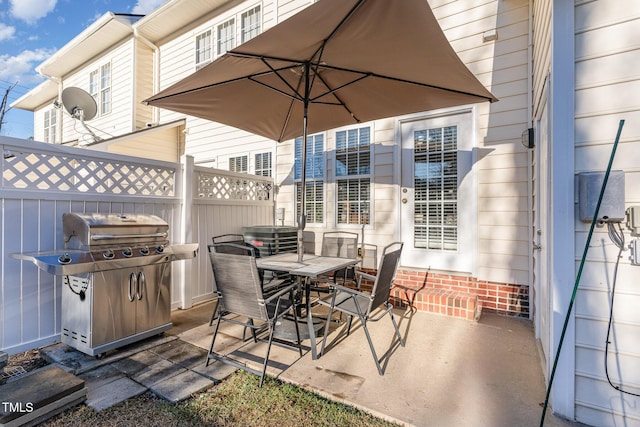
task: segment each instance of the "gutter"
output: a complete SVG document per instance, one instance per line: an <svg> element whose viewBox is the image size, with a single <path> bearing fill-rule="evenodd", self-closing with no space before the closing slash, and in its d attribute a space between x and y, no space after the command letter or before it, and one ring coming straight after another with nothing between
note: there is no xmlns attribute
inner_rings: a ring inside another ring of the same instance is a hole
<svg viewBox="0 0 640 427"><path fill-rule="evenodd" d="M159 92L159 82L160 78L159 74L160 66L160 48L152 42L140 34L137 26L134 26L133 29L134 38L140 41L149 47L154 51L153 74L153 93L155 94ZM159 123L159 108L154 106L153 105L152 115L153 123Z"/></svg>

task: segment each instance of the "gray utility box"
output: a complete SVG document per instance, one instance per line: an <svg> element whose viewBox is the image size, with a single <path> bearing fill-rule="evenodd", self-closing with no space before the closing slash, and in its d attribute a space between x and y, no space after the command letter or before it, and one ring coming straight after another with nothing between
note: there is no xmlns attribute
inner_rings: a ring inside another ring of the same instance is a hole
<svg viewBox="0 0 640 427"><path fill-rule="evenodd" d="M245 242L254 245L259 251L261 256L267 256L285 252L297 252L297 228L289 226L249 226L242 229Z"/></svg>
<svg viewBox="0 0 640 427"><path fill-rule="evenodd" d="M623 171L610 171L606 187L598 214L598 221L602 220L606 217L608 221L623 221L625 218L625 176ZM578 188L578 199L579 217L582 222L591 222L593 218L604 179L605 172L586 172L577 174Z"/></svg>

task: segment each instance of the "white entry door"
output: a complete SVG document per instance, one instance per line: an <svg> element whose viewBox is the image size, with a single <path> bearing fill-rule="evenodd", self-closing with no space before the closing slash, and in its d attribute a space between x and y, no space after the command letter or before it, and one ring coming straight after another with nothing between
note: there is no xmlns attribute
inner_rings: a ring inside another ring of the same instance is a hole
<svg viewBox="0 0 640 427"><path fill-rule="evenodd" d="M401 189L400 193L401 227L401 237L405 244L402 256L402 266L461 272L476 273L477 228L477 203L475 178L472 167L474 155L471 111L461 113L401 122Z"/></svg>

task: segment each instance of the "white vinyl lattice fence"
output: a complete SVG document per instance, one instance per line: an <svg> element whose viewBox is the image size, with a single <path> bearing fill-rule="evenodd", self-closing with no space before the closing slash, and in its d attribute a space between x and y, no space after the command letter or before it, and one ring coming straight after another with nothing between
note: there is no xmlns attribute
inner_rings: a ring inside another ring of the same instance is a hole
<svg viewBox="0 0 640 427"><path fill-rule="evenodd" d="M49 150L42 152L31 152L15 147L4 146L3 153L2 188L50 190L54 191L123 195L164 196L175 196L176 165L164 166L134 163L112 158L108 159L87 156L87 150L78 153L65 150ZM95 152L89 152L95 156Z"/></svg>

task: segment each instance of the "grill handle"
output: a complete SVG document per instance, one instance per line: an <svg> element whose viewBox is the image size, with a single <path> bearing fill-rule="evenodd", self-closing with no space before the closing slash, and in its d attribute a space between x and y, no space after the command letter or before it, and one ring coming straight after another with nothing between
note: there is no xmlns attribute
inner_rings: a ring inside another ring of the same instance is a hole
<svg viewBox="0 0 640 427"><path fill-rule="evenodd" d="M165 238L168 236L168 232L157 232L159 233L137 234L96 234L91 236L91 240L106 240L121 239L125 238L125 239L148 238L158 238L156 237Z"/></svg>
<svg viewBox="0 0 640 427"><path fill-rule="evenodd" d="M136 295L137 293L137 299L140 300L143 298L143 289L146 288L146 278L143 271L142 273L142 271L138 273L137 288Z"/></svg>
<svg viewBox="0 0 640 427"><path fill-rule="evenodd" d="M133 288L135 287L137 290L138 284L138 282L136 274L132 272L130 275L129 279L129 283L128 296L130 302L133 302L134 300Z"/></svg>

